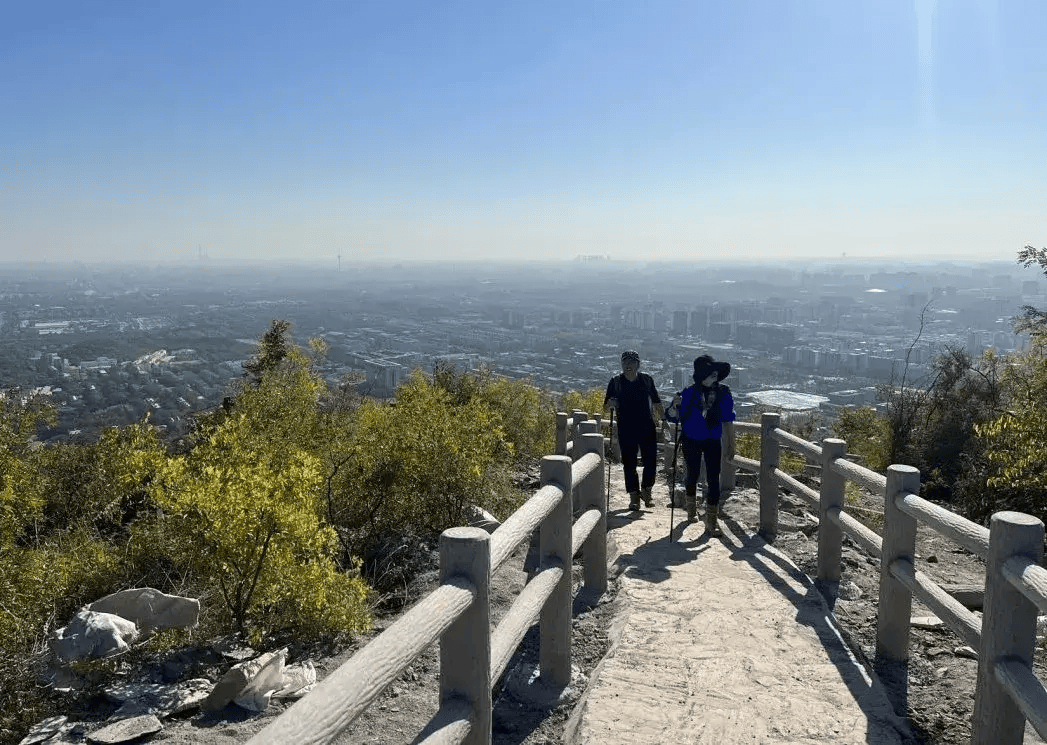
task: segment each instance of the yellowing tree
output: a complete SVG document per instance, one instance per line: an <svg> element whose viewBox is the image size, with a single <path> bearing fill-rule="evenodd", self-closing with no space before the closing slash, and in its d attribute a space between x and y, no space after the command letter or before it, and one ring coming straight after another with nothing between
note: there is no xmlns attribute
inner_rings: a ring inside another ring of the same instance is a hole
<svg viewBox="0 0 1047 745"><path fill-rule="evenodd" d="M9 546L41 516L45 500L37 474L36 461L32 440L40 424L53 423L57 420L57 414L53 407L35 397L22 397L15 391L0 396L0 551Z"/></svg>
<svg viewBox="0 0 1047 745"><path fill-rule="evenodd" d="M460 523L464 505L471 503L490 508L493 496L492 468L498 461L496 455L511 450L500 418L480 396L464 397L458 404L450 392L428 380L417 370L398 389L394 406L368 400L358 411L345 466L340 473L332 508L338 523L357 535L356 544L365 548L371 539L394 532L434 533Z"/></svg>
<svg viewBox="0 0 1047 745"><path fill-rule="evenodd" d="M587 412L591 417L600 414L606 419L608 413L603 410L603 404L605 389L594 387L582 392L570 390L562 395L559 410L569 413L575 409L580 409Z"/></svg>
<svg viewBox="0 0 1047 745"><path fill-rule="evenodd" d="M985 446L985 457L994 469L987 481L989 487L1001 488L1047 494L1047 472L1044 468L1044 455L1047 449L1047 346L1037 346L1033 351L1012 357L1011 363L1003 372L1003 385L1008 395L1005 413L984 424L975 427ZM1047 505L1040 505L1037 514L1047 511Z"/></svg>
<svg viewBox="0 0 1047 745"><path fill-rule="evenodd" d="M354 570L347 574L339 570L337 534L323 517L326 474L324 428L317 405L325 383L309 370L309 359L296 347L286 346L279 361L259 371L258 379L238 392L227 413L206 423L188 454L168 458L155 483L154 499L192 540L185 557L196 570L214 582L237 629L244 631L250 619L257 630L277 626L292 626L301 631L364 630L369 624L366 587Z"/></svg>

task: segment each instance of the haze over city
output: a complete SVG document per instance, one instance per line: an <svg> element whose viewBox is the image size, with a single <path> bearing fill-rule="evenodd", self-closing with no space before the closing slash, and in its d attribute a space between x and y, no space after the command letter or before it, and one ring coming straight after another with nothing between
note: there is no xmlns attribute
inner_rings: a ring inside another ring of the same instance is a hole
<svg viewBox="0 0 1047 745"><path fill-rule="evenodd" d="M288 259L316 262L480 258L556 260L595 253L622 260L932 256L1012 261L1021 245L1045 245L1047 69L1042 52L1047 6L1038 0L696 3L692 2L310 2L18 3L6 7L0 40L0 261L238 261Z"/></svg>

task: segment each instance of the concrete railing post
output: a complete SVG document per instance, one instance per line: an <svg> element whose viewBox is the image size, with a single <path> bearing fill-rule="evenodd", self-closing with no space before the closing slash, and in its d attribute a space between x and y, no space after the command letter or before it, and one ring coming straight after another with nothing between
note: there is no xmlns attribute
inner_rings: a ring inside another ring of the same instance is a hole
<svg viewBox="0 0 1047 745"><path fill-rule="evenodd" d="M563 567L563 575L543 607L540 616L540 634L539 667L541 677L550 684L562 687L570 682L572 610L571 576L572 572L572 460L566 456L545 456L540 463L540 486L554 485L564 491L561 499L540 526L540 546L541 568L557 564Z"/></svg>
<svg viewBox="0 0 1047 745"><path fill-rule="evenodd" d="M920 493L920 472L911 466L894 464L887 468L884 502L884 523L882 544L876 650L874 665L876 672L885 685L889 700L896 713L904 717L908 708L908 650L912 603L912 593L904 583L892 576L891 567L897 561L914 562L917 521L897 507L897 498L904 493Z"/></svg>
<svg viewBox="0 0 1047 745"><path fill-rule="evenodd" d="M583 422L587 421L588 417L587 412L576 408L572 413L573 426L571 432L573 442L572 455L572 460L577 460L580 456L580 441L582 433L581 426Z"/></svg>
<svg viewBox="0 0 1047 745"><path fill-rule="evenodd" d="M888 467L884 500L884 525L882 547L876 657L898 662L907 660L909 639L912 597L911 592L903 583L892 576L890 570L892 563L898 560L914 561L916 532L917 524L916 519L901 511L896 504L897 497L904 493L920 493L920 473L915 467L895 464Z"/></svg>
<svg viewBox="0 0 1047 745"><path fill-rule="evenodd" d="M779 427L781 418L779 413L769 412L761 414L760 468L759 475L760 497L760 535L769 542L773 542L778 533L778 486L774 473L779 465L779 445L770 432Z"/></svg>
<svg viewBox="0 0 1047 745"><path fill-rule="evenodd" d="M721 469L720 484L721 492L728 493L736 487L737 481L737 468L728 457L727 450L727 435L725 431L721 437Z"/></svg>
<svg viewBox="0 0 1047 745"><path fill-rule="evenodd" d="M441 584L458 575L475 586L475 596L468 610L443 633L440 640L440 706L445 706L456 698L467 700L473 709L474 722L464 743L471 745L488 745L492 736L492 696L490 628L490 535L481 528L458 527L443 531L439 540Z"/></svg>
<svg viewBox="0 0 1047 745"><path fill-rule="evenodd" d="M599 432L597 421L587 419L579 423L573 451L572 460L576 461L590 451L586 449L585 440L587 435ZM586 491L589 487L590 479L586 483L580 484L572 497L572 509L576 515L586 505Z"/></svg>
<svg viewBox="0 0 1047 745"><path fill-rule="evenodd" d="M972 720L972 745L1018 745L1024 741L1025 718L1018 706L995 678L994 668L1003 658L1016 658L1032 668L1036 637L1037 607L1003 576L1002 567L1012 557L1027 558L1038 564L1043 556L1044 524L1034 516L1002 510L991 517L982 625L981 646L979 654L975 705Z"/></svg>
<svg viewBox="0 0 1047 745"><path fill-rule="evenodd" d="M562 455L566 454L567 433L567 422L569 415L565 412L556 412L556 432L555 455Z"/></svg>
<svg viewBox="0 0 1047 745"><path fill-rule="evenodd" d="M582 551L584 562L584 587L598 596L603 594L607 588L607 553L606 544L607 520L605 494L605 468L603 438L601 433L585 433L582 439L582 454L597 453L601 459L599 469L588 477L579 500L582 511L596 509L600 511L601 517L583 544Z"/></svg>
<svg viewBox="0 0 1047 745"><path fill-rule="evenodd" d="M842 549L843 531L839 524L828 517L828 512L834 508L844 509L846 478L832 470L830 464L836 459L844 456L847 449L846 441L834 438L826 438L822 443L821 481L819 509L817 578L824 581L839 582L841 578Z"/></svg>

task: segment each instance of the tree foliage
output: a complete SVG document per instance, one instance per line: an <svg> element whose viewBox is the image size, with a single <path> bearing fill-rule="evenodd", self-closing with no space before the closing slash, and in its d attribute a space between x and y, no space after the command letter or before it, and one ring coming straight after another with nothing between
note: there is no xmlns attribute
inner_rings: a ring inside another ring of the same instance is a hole
<svg viewBox="0 0 1047 745"><path fill-rule="evenodd" d="M984 450L986 469L985 483L993 498L990 503L993 509L1015 509L1031 513L1043 519L1047 517L1047 472L1044 468L1044 455L1047 451L1047 349L1038 343L1028 352L1012 356L1003 373L1003 382L1007 398L1004 411L989 421L976 425L975 430Z"/></svg>
<svg viewBox="0 0 1047 745"><path fill-rule="evenodd" d="M890 440L891 434L888 420L871 406L842 409L838 414L833 427L835 436L846 441L848 446L848 452L861 456L863 465L873 471L884 473L889 464Z"/></svg>
<svg viewBox="0 0 1047 745"><path fill-rule="evenodd" d="M255 356L243 363L244 374L252 384L258 384L266 372L275 371L295 348L291 336L292 324L284 319L272 319L269 328L260 339L258 351Z"/></svg>
<svg viewBox="0 0 1047 745"><path fill-rule="evenodd" d="M358 412L345 466L341 469L332 496L332 518L354 535L353 544L365 552L378 537L391 531L432 533L461 523L464 507L469 503L500 512L495 467L513 453L513 444L506 432L504 416L475 390L467 396L447 390L446 382L429 380L417 370L397 389L395 405L367 400ZM477 381L465 383L471 388Z"/></svg>
<svg viewBox="0 0 1047 745"><path fill-rule="evenodd" d="M243 631L250 617L259 623L295 626L301 630L361 630L367 626L366 589L356 573L339 572L337 534L326 521L324 505L326 423L317 405L325 383L311 371L309 358L296 347L285 346L279 364L263 368L256 383L244 386L233 400L226 416L208 423L189 452L165 459L152 492L155 500L190 540L183 558L199 574L216 585L235 626Z"/></svg>
<svg viewBox="0 0 1047 745"><path fill-rule="evenodd" d="M603 388L594 387L584 391L578 391L570 390L561 395L559 411L571 412L576 409L582 410L593 416L606 413L603 408L603 403L605 392Z"/></svg>
<svg viewBox="0 0 1047 745"><path fill-rule="evenodd" d="M94 442L41 446L34 432L55 422L55 412L42 400L7 394L0 399L0 691L0 728L43 718L42 697L18 688L19 674L43 648L47 632L65 623L78 607L112 591L141 585L204 598L206 623L213 632L235 628L256 640L266 632L288 629L300 637L358 631L367 627L373 598L360 573L369 549L384 539L406 533L434 537L445 528L462 524L465 505L474 504L505 517L523 500L511 483L516 471L554 448L556 399L527 380L509 380L484 369L464 372L441 366L430 378L416 370L397 390L394 404L358 397L349 379L330 387L318 373L327 345L314 339L304 349L293 343L291 323L277 319L270 324L244 374L221 407L197 417L189 435L169 442L147 417L135 421L131 408L124 426L100 429ZM602 391L594 390L564 403L596 413L602 404Z"/></svg>
<svg viewBox="0 0 1047 745"><path fill-rule="evenodd" d="M57 413L53 406L39 396L26 395L16 391L9 391L0 396L0 549L11 545L27 531L33 530L42 513L47 493L36 476L38 455L34 440L37 428L57 422Z"/></svg>
<svg viewBox="0 0 1047 745"><path fill-rule="evenodd" d="M1016 331L1029 333L1040 338L1041 342L1047 337L1047 311L1027 305L1022 307L1022 313L1013 320ZM1026 245L1018 254L1017 262L1027 268L1036 264L1047 276L1047 247L1037 248L1031 245Z"/></svg>

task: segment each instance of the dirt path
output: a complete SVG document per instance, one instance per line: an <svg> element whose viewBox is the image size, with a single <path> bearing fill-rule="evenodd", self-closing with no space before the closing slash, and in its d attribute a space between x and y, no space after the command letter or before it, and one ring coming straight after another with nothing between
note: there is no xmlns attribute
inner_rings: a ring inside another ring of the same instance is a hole
<svg viewBox="0 0 1047 745"><path fill-rule="evenodd" d="M863 670L844 643L818 590L787 558L733 520L725 521L723 539L712 539L699 523L687 523L678 509L671 543L669 539L670 512L666 507L668 489L656 489L656 507L639 513L620 509L613 511L614 539L620 554L620 636L595 674L582 704L575 710L566 743L775 743L779 742L900 743L915 741L905 722L894 715L883 691Z"/></svg>

